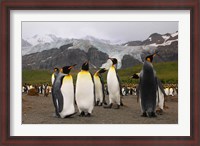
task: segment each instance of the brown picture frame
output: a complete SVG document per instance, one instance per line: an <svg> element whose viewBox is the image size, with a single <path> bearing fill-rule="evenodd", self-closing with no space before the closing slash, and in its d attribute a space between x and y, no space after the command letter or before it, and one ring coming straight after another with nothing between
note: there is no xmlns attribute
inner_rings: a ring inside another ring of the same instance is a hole
<svg viewBox="0 0 200 146"><path fill-rule="evenodd" d="M66 0L68 1L60 0L6 0L1 2L1 58L0 56L1 64L1 68L0 72L1 76L0 96L1 100L0 111L1 118L0 122L1 126L0 133L0 145L70 145L133 145L150 145L154 146L169 145L200 146L200 118L199 86L199 49L200 35L199 31L200 15L199 9L200 5L200 1L198 0L135 0L95 0ZM10 136L10 66L10 10L190 10L190 45L191 57L190 64L190 90L191 92L189 97L191 102L190 117L191 124L190 127L190 136L161 136L163 137L155 136L86 136L49 136Z"/></svg>

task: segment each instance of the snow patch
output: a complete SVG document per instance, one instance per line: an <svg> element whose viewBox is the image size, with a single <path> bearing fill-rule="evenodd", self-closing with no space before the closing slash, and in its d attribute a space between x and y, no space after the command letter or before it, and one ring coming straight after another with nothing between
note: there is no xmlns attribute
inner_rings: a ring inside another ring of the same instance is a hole
<svg viewBox="0 0 200 146"><path fill-rule="evenodd" d="M166 35L162 36L165 41L169 39L171 37L169 36Z"/></svg>
<svg viewBox="0 0 200 146"><path fill-rule="evenodd" d="M178 32L176 32L170 35L173 37L174 37L178 35Z"/></svg>

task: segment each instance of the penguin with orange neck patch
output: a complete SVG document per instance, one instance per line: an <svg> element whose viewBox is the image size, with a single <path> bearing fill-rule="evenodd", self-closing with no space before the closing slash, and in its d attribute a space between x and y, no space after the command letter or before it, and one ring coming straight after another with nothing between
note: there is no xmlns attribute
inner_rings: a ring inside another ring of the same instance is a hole
<svg viewBox="0 0 200 146"><path fill-rule="evenodd" d="M74 90L73 79L71 75L69 74L71 69L76 65L76 64L72 66L66 66L62 68L61 68L59 73L57 73L56 78L55 78L53 83L52 92L53 101L55 108L57 118L58 117L64 118L69 117L75 114L74 97Z"/></svg>
<svg viewBox="0 0 200 146"><path fill-rule="evenodd" d="M116 58L109 58L112 62L112 66L109 68L107 76L107 85L109 96L109 104L103 107L106 108L111 108L113 104L117 104L116 110L117 109L119 109L121 104L122 105L123 105L121 99L121 86L120 82L116 69L115 64L116 66L118 62Z"/></svg>
<svg viewBox="0 0 200 146"><path fill-rule="evenodd" d="M104 84L104 82L101 74L107 71L105 70L107 69L103 68L97 71L96 72L93 77L94 79L95 89L95 93L96 105L98 106L107 105L106 101L105 100Z"/></svg>
<svg viewBox="0 0 200 146"><path fill-rule="evenodd" d="M146 57L144 62L143 67L140 73L138 89L139 94L139 98L142 114L142 116L147 117L156 117L156 107L157 93L157 89L158 89L156 73L154 69L152 64L153 58L157 53L155 53Z"/></svg>
<svg viewBox="0 0 200 146"><path fill-rule="evenodd" d="M95 93L93 77L89 71L89 63L87 60L82 66L82 68L80 72L78 73L76 83L76 101L80 115L78 116L85 117L90 117L92 113L95 103Z"/></svg>

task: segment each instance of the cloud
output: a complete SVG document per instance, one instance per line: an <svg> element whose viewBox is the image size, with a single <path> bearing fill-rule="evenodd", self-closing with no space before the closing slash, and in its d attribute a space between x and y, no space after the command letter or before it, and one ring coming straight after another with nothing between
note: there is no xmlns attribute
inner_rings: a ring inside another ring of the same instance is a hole
<svg viewBox="0 0 200 146"><path fill-rule="evenodd" d="M112 41L120 41L124 42L136 40L140 40L142 41L146 39L147 37L153 33L158 33L163 34L168 33L172 33L178 30L178 22L171 22L167 21L165 22L23 22L22 25L22 37L25 38L30 37L36 34L54 34L61 37L65 38L82 38L86 36L93 36L102 39L104 39Z"/></svg>

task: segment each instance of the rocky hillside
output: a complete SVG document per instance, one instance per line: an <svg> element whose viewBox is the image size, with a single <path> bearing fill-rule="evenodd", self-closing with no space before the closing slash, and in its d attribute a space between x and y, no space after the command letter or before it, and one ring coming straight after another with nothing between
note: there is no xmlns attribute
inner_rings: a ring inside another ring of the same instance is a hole
<svg viewBox="0 0 200 146"><path fill-rule="evenodd" d="M51 69L55 67L59 67L77 63L79 68L84 61L89 60L92 68L97 68L105 66L108 57L114 57L118 59L118 68L125 68L133 66L142 63L146 55L155 51L158 50L161 57L163 58L155 57L154 61L158 62L163 61L178 61L178 32L176 32L172 34L167 33L163 35L156 33L149 36L146 40L142 41L134 41L125 43L121 45L112 44L108 41L95 38L90 36L83 39L65 39L57 37L54 35L48 35L41 37L36 35L32 38L22 40L22 65L23 69Z"/></svg>

